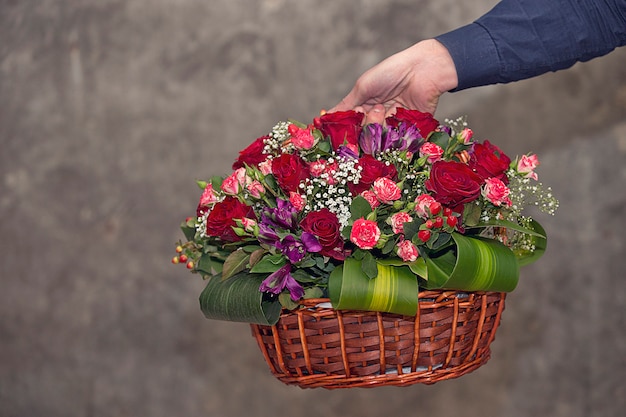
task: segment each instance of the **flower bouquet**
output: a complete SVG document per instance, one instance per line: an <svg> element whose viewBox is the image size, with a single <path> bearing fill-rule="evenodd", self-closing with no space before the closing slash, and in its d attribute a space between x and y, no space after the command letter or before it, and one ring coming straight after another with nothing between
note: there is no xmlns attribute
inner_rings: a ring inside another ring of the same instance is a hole
<svg viewBox="0 0 626 417"><path fill-rule="evenodd" d="M178 243L173 263L182 263L208 281L200 297L201 309L207 318L251 323L253 332L273 373L285 383L331 388L352 386L401 385L451 378L473 370L486 360L504 305L504 294L516 288L520 267L538 259L546 249L546 233L536 221L521 212L530 205L552 214L559 205L548 188L537 181L538 158L533 153L512 159L490 141L478 142L463 118L440 123L429 114L400 108L382 124L363 124L364 115L353 111L324 113L309 125L294 121L281 122L238 154L230 175L197 182L202 191L195 215L186 219L181 226L187 241Z"/></svg>

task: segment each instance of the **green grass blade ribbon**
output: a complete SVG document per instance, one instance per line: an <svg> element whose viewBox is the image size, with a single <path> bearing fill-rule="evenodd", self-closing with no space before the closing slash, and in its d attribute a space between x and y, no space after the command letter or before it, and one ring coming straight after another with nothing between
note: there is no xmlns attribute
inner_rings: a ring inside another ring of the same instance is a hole
<svg viewBox="0 0 626 417"><path fill-rule="evenodd" d="M360 261L353 258L347 258L342 266L335 268L329 278L329 296L334 309L343 309L367 311L378 311L413 316L417 315L418 301L418 287L417 278L408 267L377 264L378 274L375 278L371 279L363 272Z"/></svg>
<svg viewBox="0 0 626 417"><path fill-rule="evenodd" d="M273 325L278 321L281 310L281 305L276 298L272 299L258 290L264 278L263 275L239 273L226 280L221 280L219 276L211 277L199 298L201 309L206 318L220 320L239 322L254 323L265 325Z"/></svg>
<svg viewBox="0 0 626 417"><path fill-rule="evenodd" d="M427 288L432 289L450 289L468 291L496 291L509 292L516 288L519 277L519 265L516 255L506 246L495 240L477 237L468 237L454 232L452 236L456 245L456 253L449 251L440 256L431 256L426 259L428 273Z"/></svg>

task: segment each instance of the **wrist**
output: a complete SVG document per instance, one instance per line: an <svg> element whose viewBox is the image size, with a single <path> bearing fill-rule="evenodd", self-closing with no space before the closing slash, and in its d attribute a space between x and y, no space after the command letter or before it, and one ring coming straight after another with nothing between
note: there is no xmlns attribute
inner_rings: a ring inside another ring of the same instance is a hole
<svg viewBox="0 0 626 417"><path fill-rule="evenodd" d="M458 87L458 77L456 67L454 61L447 48L441 43L435 39L428 39L418 43L416 46L423 50L418 53L422 57L426 56L430 57L427 70L431 76L433 83L440 93L448 92Z"/></svg>

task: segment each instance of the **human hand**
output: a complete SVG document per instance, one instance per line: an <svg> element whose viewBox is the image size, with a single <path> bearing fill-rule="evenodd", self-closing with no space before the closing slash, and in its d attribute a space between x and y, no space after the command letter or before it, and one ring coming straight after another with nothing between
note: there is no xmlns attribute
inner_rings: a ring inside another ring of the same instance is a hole
<svg viewBox="0 0 626 417"><path fill-rule="evenodd" d="M382 123L385 118L395 113L396 108L401 107L435 114L439 98L444 92L454 89L458 84L458 80L455 65L447 49L440 43L432 38L420 42L384 60L361 75L348 95L343 98L340 103L329 111L337 111L356 110L366 114L365 123Z"/></svg>

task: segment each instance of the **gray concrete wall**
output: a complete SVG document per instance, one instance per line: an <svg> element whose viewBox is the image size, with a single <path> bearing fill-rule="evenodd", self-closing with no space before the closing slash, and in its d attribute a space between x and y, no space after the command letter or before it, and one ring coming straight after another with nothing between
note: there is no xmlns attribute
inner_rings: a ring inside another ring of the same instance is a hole
<svg viewBox="0 0 626 417"><path fill-rule="evenodd" d="M192 213L199 194L193 180L226 172L238 150L288 116L306 121L337 102L364 70L395 51L475 19L495 4L495 0L464 2L449 0L334 1L330 0L94 0L74 1L0 0L0 337L0 416L29 416L188 416L297 415L304 416L447 415L482 416L621 416L626 406L626 387L621 378L626 370L625 304L626 112L626 49L559 73L513 84L449 94L441 102L439 118L467 114L477 135L490 139L511 154L535 150L543 162L540 179L552 185L562 205L556 217L540 218L552 237L545 259L523 270L520 286L509 298L490 363L468 376L428 386L328 391L285 387L271 376L246 325L204 320L196 299L203 285L197 277L169 264L180 220Z"/></svg>

